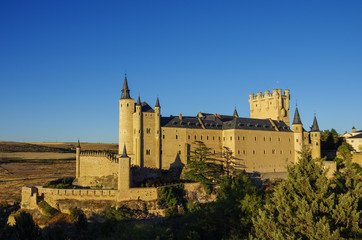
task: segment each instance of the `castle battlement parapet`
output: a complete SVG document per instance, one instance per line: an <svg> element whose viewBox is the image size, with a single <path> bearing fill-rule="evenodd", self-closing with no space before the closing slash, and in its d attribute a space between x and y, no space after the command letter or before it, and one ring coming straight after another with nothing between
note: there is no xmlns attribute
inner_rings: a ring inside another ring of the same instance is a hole
<svg viewBox="0 0 362 240"><path fill-rule="evenodd" d="M251 93L249 95L249 100L256 101L262 99L279 98L285 96L285 97L289 97L290 93L290 90L286 89L285 91L284 89L284 96L282 93L282 89L272 89L272 93L268 90L265 91L263 96L262 92L257 92L257 94Z"/></svg>
<svg viewBox="0 0 362 240"><path fill-rule="evenodd" d="M80 154L81 156L94 157L104 157L111 161L112 162L118 163L119 159L117 155L111 153L95 151L81 151Z"/></svg>

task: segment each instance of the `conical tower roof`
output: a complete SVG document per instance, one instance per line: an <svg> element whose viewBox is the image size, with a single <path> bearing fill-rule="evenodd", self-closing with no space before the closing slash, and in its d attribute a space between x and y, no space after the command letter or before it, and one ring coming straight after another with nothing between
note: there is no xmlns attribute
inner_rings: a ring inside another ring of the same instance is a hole
<svg viewBox="0 0 362 240"><path fill-rule="evenodd" d="M235 107L233 115L235 118L236 118L240 117L238 115L238 111L237 113L236 107Z"/></svg>
<svg viewBox="0 0 362 240"><path fill-rule="evenodd" d="M130 95L129 91L130 93L130 91L128 87L127 78L126 73L125 75L124 83L123 85L123 89L121 90L122 94L121 95L121 99L131 99Z"/></svg>
<svg viewBox="0 0 362 240"><path fill-rule="evenodd" d="M315 115L314 118L313 124L311 128L311 132L319 132L320 131L319 128L316 117Z"/></svg>
<svg viewBox="0 0 362 240"><path fill-rule="evenodd" d="M140 96L138 96L137 103L136 104L137 106L141 106L141 103Z"/></svg>
<svg viewBox="0 0 362 240"><path fill-rule="evenodd" d="M295 113L293 121L292 125L293 124L302 124L298 109L298 107L296 107Z"/></svg>
<svg viewBox="0 0 362 240"><path fill-rule="evenodd" d="M124 147L123 152L121 156L123 158L124 158L128 157L126 149L126 145L124 143Z"/></svg>
<svg viewBox="0 0 362 240"><path fill-rule="evenodd" d="M158 96L156 102L155 107L160 107L159 99Z"/></svg>

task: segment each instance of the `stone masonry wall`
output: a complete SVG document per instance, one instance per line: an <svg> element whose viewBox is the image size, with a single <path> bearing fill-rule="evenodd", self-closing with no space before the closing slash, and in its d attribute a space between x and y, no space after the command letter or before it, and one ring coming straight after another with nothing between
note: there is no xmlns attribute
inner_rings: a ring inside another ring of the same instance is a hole
<svg viewBox="0 0 362 240"><path fill-rule="evenodd" d="M112 155L105 153L97 153L89 152L91 153L82 152L80 156L80 165L79 178L76 179L73 184L81 186L96 186L101 187L105 189L117 189L118 179L118 163L116 158L112 158Z"/></svg>

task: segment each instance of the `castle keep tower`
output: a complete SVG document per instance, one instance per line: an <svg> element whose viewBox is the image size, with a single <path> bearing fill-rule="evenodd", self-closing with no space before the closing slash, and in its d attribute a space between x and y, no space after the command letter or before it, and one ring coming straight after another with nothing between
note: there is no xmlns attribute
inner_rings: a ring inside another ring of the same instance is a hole
<svg viewBox="0 0 362 240"><path fill-rule="evenodd" d="M321 156L320 136L320 132L316 117L315 115L312 127L310 133L310 139L312 154L312 158L320 158Z"/></svg>
<svg viewBox="0 0 362 240"><path fill-rule="evenodd" d="M133 100L130 96L130 91L128 88L127 78L126 74L125 77L122 92L121 97L119 101L119 154L122 154L123 149L122 149L125 144L128 150L129 148L129 155L131 156L134 154L133 149L133 133L132 135L133 129L133 115L135 107L134 104L135 106L134 98Z"/></svg>
<svg viewBox="0 0 362 240"><path fill-rule="evenodd" d="M249 94L250 112L250 117L252 118L263 119L270 118L274 120L280 120L285 122L289 127L290 123L289 116L289 111L290 91L286 89L282 95L282 89L273 89L271 93L267 90L263 96L259 91L255 97L253 93Z"/></svg>

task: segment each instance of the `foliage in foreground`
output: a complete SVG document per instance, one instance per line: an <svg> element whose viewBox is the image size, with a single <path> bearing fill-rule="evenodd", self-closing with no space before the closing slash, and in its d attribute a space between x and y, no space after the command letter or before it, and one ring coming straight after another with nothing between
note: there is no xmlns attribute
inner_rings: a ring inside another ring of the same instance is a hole
<svg viewBox="0 0 362 240"><path fill-rule="evenodd" d="M361 215L361 202L362 186L357 174L353 169L349 168L343 173L339 173L334 181L328 180L322 168L320 163L310 157L308 154L302 153L299 163L288 167L288 178L278 186L272 196L269 203L265 205L264 209L259 210L259 215L253 219L255 229L254 234L255 239L336 239L361 237L360 219Z"/></svg>
<svg viewBox="0 0 362 240"><path fill-rule="evenodd" d="M205 189L206 192L210 194L212 190L212 185L219 179L222 174L223 170L222 164L217 163L215 159L211 157L212 153L211 152L211 148L209 148L201 141L194 141L197 146L191 153L186 169L185 173L184 178L189 180L201 183Z"/></svg>

